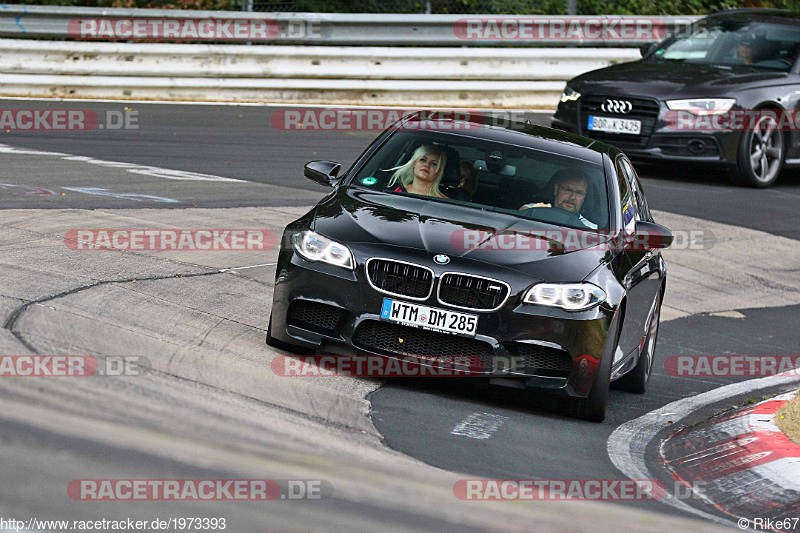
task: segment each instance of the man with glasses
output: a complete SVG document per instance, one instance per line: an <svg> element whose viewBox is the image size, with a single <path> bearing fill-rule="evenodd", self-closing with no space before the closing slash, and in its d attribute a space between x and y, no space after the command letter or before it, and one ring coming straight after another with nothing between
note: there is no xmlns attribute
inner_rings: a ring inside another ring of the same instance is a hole
<svg viewBox="0 0 800 533"><path fill-rule="evenodd" d="M589 178L583 172L570 169L564 169L555 173L548 185L552 183L554 199L552 203L541 202L535 203L524 204L519 210L543 207L553 207L562 209L572 213L576 214L582 223L591 229L597 229L597 225L587 219L580 214L581 209L588 193Z"/></svg>

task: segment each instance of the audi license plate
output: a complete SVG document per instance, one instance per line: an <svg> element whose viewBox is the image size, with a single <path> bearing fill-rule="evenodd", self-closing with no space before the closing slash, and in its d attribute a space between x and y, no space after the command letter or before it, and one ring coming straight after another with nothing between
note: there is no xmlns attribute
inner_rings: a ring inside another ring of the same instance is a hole
<svg viewBox="0 0 800 533"><path fill-rule="evenodd" d="M388 321L430 330L438 331L467 336L474 336L477 328L478 316L415 304L384 298L381 311L381 318Z"/></svg>
<svg viewBox="0 0 800 533"><path fill-rule="evenodd" d="M588 116L588 130L613 133L619 133L639 135L641 132L641 121L637 120L603 117Z"/></svg>

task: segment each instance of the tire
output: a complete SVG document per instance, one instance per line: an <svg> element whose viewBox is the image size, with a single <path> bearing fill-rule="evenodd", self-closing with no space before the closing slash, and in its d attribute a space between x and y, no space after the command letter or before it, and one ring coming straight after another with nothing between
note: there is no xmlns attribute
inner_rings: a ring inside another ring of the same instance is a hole
<svg viewBox="0 0 800 533"><path fill-rule="evenodd" d="M661 302L661 295L659 292L654 303L654 307L648 327L647 334L644 341L644 346L637 365L627 374L615 382L615 389L641 394L646 392L648 383L650 379L654 362L656 344L660 320Z"/></svg>
<svg viewBox="0 0 800 533"><path fill-rule="evenodd" d="M763 113L758 119L752 130L744 131L740 139L737 157L737 176L740 182L744 185L760 188L768 187L776 181L783 167L785 153L784 134L779 128L776 117L769 113Z"/></svg>
<svg viewBox="0 0 800 533"><path fill-rule="evenodd" d="M583 398L571 398L570 409L571 415L588 421L601 422L605 419L607 402L610 386L610 378L614 352L619 341L619 335L621 328L621 323L616 325L615 336L613 340L612 349L604 353L597 371L593 385L587 397Z"/></svg>
<svg viewBox="0 0 800 533"><path fill-rule="evenodd" d="M604 372L606 375L597 377L587 398L576 398L572 400L572 415L588 421L601 422L605 419L607 401L609 390L609 384L610 372ZM608 370L610 371L610 364Z"/></svg>

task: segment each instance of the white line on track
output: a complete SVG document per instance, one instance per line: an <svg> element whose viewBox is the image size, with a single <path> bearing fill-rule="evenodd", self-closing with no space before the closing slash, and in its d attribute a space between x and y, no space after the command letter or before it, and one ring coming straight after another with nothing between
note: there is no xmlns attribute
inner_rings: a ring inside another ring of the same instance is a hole
<svg viewBox="0 0 800 533"><path fill-rule="evenodd" d="M627 422L616 428L609 438L607 444L607 452L614 466L630 479L652 479L644 460L646 447L659 432L670 425L670 421L677 422L703 407L737 396L744 395L753 391L770 387L800 383L800 379L793 370L783 374L731 384L667 404L638 418ZM730 527L734 522L718 517L695 508L667 493L661 501L683 511Z"/></svg>
<svg viewBox="0 0 800 533"><path fill-rule="evenodd" d="M146 165L100 160L85 156L79 156L56 152L41 151L32 149L18 148L8 145L0 144L0 153L23 155L54 156L70 161L82 162L110 168L115 168L133 173L174 180L187 181L228 182L243 183L247 181L238 179L178 170L168 169Z"/></svg>
<svg viewBox="0 0 800 533"><path fill-rule="evenodd" d="M489 439L509 417L487 413L479 413L477 412L470 415L456 426L450 433L454 435L467 437L475 439Z"/></svg>
<svg viewBox="0 0 800 533"><path fill-rule="evenodd" d="M62 189L85 194L103 196L135 201L149 200L161 203L181 203L179 200L158 196L134 193L119 193L108 190L104 188L92 187L62 187Z"/></svg>
<svg viewBox="0 0 800 533"><path fill-rule="evenodd" d="M278 264L276 263L264 263L266 264L261 264L239 267L234 267L230 268L220 269L219 272L224 272L240 270L268 266L273 266Z"/></svg>

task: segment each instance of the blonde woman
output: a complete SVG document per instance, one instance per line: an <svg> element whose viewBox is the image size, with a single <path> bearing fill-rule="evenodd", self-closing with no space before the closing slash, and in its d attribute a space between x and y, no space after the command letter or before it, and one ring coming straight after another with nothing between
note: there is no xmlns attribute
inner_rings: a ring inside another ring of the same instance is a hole
<svg viewBox="0 0 800 533"><path fill-rule="evenodd" d="M448 198L438 190L446 163L446 155L438 146L424 145L418 148L406 164L390 169L395 171L390 182L389 187L399 184L395 191L400 192L407 192L412 194L432 196L442 198Z"/></svg>

